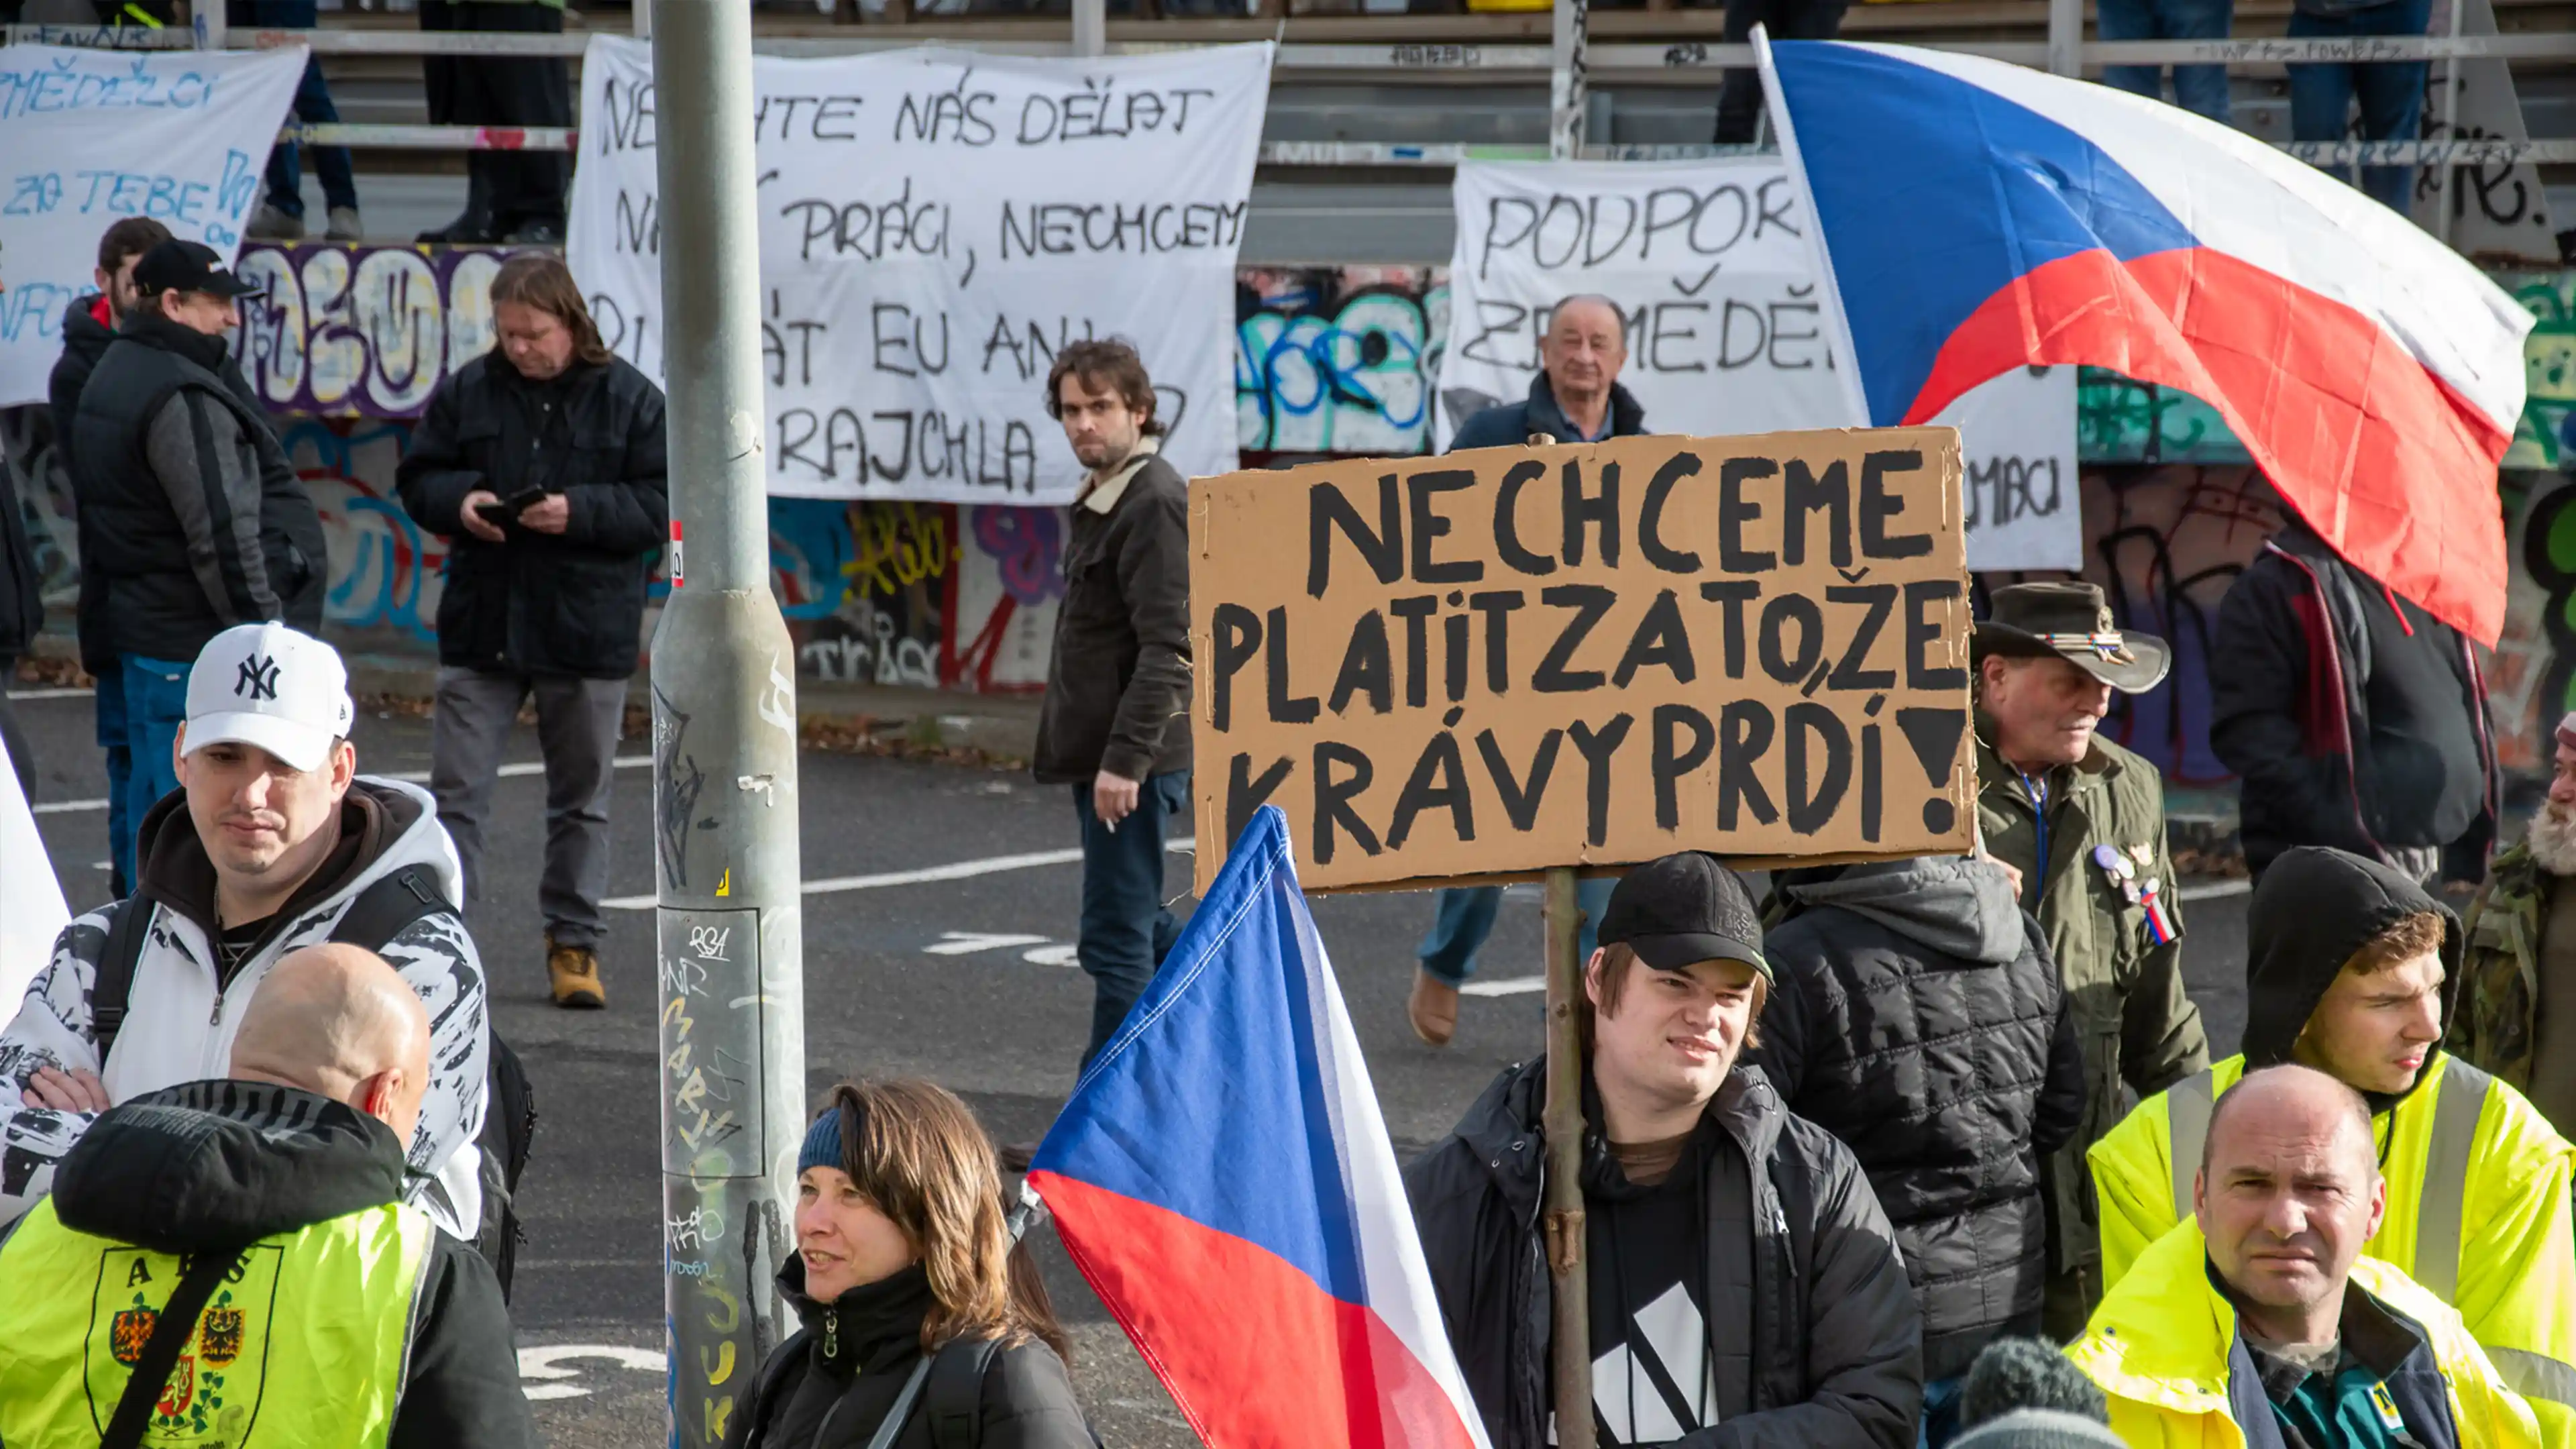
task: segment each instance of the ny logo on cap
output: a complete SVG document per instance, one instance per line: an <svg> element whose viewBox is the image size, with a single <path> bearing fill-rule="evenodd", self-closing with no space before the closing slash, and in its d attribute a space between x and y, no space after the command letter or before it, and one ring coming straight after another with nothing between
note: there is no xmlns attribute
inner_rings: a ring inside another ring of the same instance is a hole
<svg viewBox="0 0 2576 1449"><path fill-rule="evenodd" d="M235 690L236 696L245 696L253 701L276 698L279 664L268 656L252 655L239 664Z"/></svg>

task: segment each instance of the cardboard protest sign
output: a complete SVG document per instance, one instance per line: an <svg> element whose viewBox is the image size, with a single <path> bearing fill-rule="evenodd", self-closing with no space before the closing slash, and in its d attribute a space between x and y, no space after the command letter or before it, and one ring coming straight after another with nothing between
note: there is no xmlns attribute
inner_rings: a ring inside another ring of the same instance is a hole
<svg viewBox="0 0 2576 1449"><path fill-rule="evenodd" d="M1895 856L1969 849L1973 785L1967 748L1970 608L1963 549L1958 431L1915 427L1718 438L1635 437L1588 445L1478 450L1439 457L1335 462L1193 480L1190 501L1199 888L1211 884L1229 841L1263 802L1288 813L1303 885L1319 889L1527 874L1551 867L1630 863L1689 848L1742 857Z"/></svg>

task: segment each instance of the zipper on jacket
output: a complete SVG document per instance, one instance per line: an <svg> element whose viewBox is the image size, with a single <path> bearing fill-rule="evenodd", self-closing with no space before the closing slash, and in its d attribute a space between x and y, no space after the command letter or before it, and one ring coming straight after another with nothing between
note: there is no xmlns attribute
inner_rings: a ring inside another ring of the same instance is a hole
<svg viewBox="0 0 2576 1449"><path fill-rule="evenodd" d="M827 1309L825 1313L824 1328L824 1352L827 1359L837 1357L837 1309Z"/></svg>

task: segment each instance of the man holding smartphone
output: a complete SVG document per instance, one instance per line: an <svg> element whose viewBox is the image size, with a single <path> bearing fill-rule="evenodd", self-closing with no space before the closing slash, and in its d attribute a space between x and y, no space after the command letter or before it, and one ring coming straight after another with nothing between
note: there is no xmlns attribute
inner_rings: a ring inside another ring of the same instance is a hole
<svg viewBox="0 0 2576 1449"><path fill-rule="evenodd" d="M568 268L551 253L512 256L490 286L498 345L439 384L413 433L398 473L398 497L415 521L450 541L437 620L441 664L433 716L432 791L461 861L468 898L480 896L483 827L507 738L521 704L533 696L547 788L545 861L539 892L552 997L561 1008L600 1008L606 1003L598 956L609 864L608 801L628 682L638 663L650 555L668 534L663 396L657 386L604 347Z"/></svg>

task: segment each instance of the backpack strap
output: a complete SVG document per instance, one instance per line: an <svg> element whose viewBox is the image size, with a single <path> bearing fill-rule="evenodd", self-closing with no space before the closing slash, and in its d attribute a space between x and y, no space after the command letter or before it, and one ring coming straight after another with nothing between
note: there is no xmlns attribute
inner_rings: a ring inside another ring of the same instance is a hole
<svg viewBox="0 0 2576 1449"><path fill-rule="evenodd" d="M158 1312L149 1336L100 1441L103 1449L137 1449L184 1347L195 1334L199 1317L244 1250L204 1250L189 1260L169 1301Z"/></svg>
<svg viewBox="0 0 2576 1449"><path fill-rule="evenodd" d="M359 892L331 932L330 939L337 943L357 945L377 952L416 921L430 914L454 909L424 866L409 866L378 879Z"/></svg>
<svg viewBox="0 0 2576 1449"><path fill-rule="evenodd" d="M91 996L92 1034L103 1073L126 1014L154 903L137 892L113 904L105 948L96 969Z"/></svg>
<svg viewBox="0 0 2576 1449"><path fill-rule="evenodd" d="M978 1449L981 1432L981 1403L984 1381L1001 1344L994 1338L954 1341L942 1346L932 1358L924 1396L924 1416L929 1426L933 1449Z"/></svg>
<svg viewBox="0 0 2576 1449"><path fill-rule="evenodd" d="M92 1032L102 1071L127 1014L141 956L156 903L138 892L113 905L106 944L95 974L91 998ZM453 909L425 867L409 866L376 880L358 894L333 929L330 940L378 951L416 921L437 911Z"/></svg>

